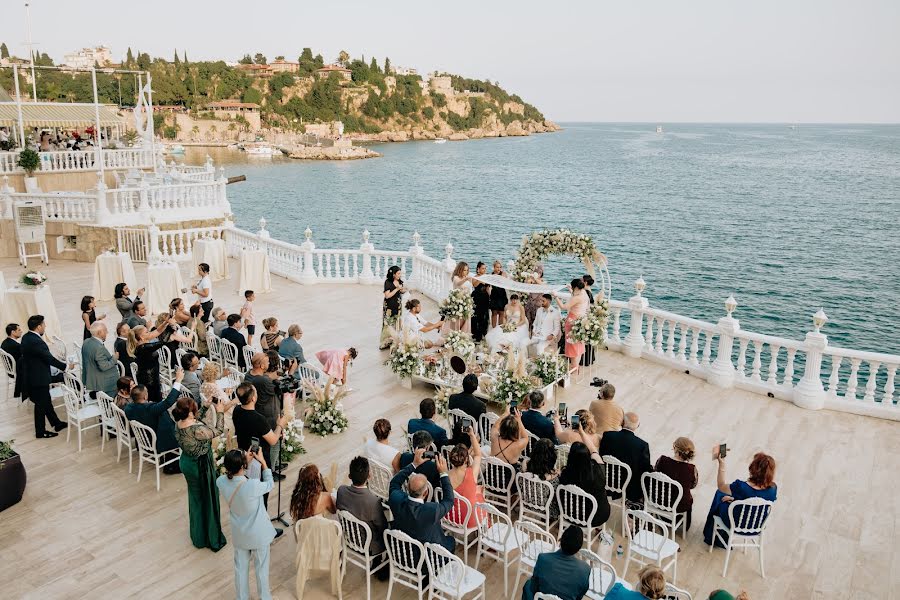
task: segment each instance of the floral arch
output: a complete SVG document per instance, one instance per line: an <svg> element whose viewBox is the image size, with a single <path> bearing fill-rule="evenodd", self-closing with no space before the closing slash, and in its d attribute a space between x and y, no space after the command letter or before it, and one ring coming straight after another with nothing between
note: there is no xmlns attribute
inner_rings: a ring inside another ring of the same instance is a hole
<svg viewBox="0 0 900 600"><path fill-rule="evenodd" d="M606 298L610 298L611 286L606 257L598 250L591 236L564 229L551 229L537 232L524 236L512 269L513 278L524 283L543 259L551 255L569 255L581 259L587 272L593 276Z"/></svg>

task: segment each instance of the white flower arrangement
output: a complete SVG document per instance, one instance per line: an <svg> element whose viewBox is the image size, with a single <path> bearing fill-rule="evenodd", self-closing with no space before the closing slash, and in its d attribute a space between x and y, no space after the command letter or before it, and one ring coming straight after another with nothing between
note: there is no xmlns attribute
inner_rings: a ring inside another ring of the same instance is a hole
<svg viewBox="0 0 900 600"><path fill-rule="evenodd" d="M450 331L445 338L444 348L462 357L467 359L475 350L475 344L470 334L460 331Z"/></svg>
<svg viewBox="0 0 900 600"><path fill-rule="evenodd" d="M214 446L213 447L214 458L216 473L220 475L226 473L224 466L224 457L228 450L226 440L226 434L217 437L213 442Z"/></svg>
<svg viewBox="0 0 900 600"><path fill-rule="evenodd" d="M439 414L446 416L448 413L449 396L463 391L461 389L450 386L436 386L433 398Z"/></svg>
<svg viewBox="0 0 900 600"><path fill-rule="evenodd" d="M575 233L567 229L556 229L535 232L528 236L524 236L515 263L512 273L514 278L519 281L525 281L532 275L538 263L546 257L552 254L561 254L573 256L580 258L588 268L592 263L606 260L597 249L591 237L584 234Z"/></svg>
<svg viewBox="0 0 900 600"><path fill-rule="evenodd" d="M319 386L313 379L303 379L303 386L310 394L312 399L310 407L306 410L305 425L312 433L325 437L331 434L339 434L349 426L349 421L344 413L341 401L348 393L342 387L337 389L333 396L326 395L325 390Z"/></svg>
<svg viewBox="0 0 900 600"><path fill-rule="evenodd" d="M26 286L36 287L45 283L49 279L46 275L39 271L30 271L23 274L19 281Z"/></svg>
<svg viewBox="0 0 900 600"><path fill-rule="evenodd" d="M517 356L511 352L508 358L507 368L500 372L496 379L491 395L492 402L505 407L510 400L516 400L520 401L528 394L535 389L542 387L541 379L527 373L527 365L525 353Z"/></svg>
<svg viewBox="0 0 900 600"><path fill-rule="evenodd" d="M539 378L544 386L548 385L558 380L567 374L568 366L568 362L566 358L554 352L540 354L532 361L532 373L535 377ZM555 344L552 350L556 350Z"/></svg>
<svg viewBox="0 0 900 600"><path fill-rule="evenodd" d="M517 324L511 321L502 323L501 328L502 332L507 333L514 333L517 329Z"/></svg>
<svg viewBox="0 0 900 600"><path fill-rule="evenodd" d="M604 343L606 335L608 322L608 300L602 300L593 305L586 315L573 323L569 333L572 340L585 343L593 347L598 347Z"/></svg>
<svg viewBox="0 0 900 600"><path fill-rule="evenodd" d="M280 460L281 464L287 464L294 458L299 455L307 453L305 449L302 445L304 439L303 432L303 421L291 420L284 430L284 436L281 443Z"/></svg>
<svg viewBox="0 0 900 600"><path fill-rule="evenodd" d="M471 317L474 311L474 303L471 295L460 289L453 289L448 295L439 305L439 313L443 319L466 319Z"/></svg>
<svg viewBox="0 0 900 600"><path fill-rule="evenodd" d="M415 336L403 334L400 338L396 339L392 347L389 358L385 361L385 365L389 366L392 371L402 379L406 379L421 371L421 365L419 341Z"/></svg>

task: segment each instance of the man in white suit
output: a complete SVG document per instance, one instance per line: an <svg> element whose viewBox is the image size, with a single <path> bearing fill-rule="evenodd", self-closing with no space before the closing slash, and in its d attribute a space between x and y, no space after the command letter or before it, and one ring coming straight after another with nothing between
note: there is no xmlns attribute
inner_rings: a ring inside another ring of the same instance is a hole
<svg viewBox="0 0 900 600"><path fill-rule="evenodd" d="M532 335L529 341L529 354L534 355L541 354L551 347L555 348L560 338L561 332L561 315L559 310L551 304L552 296L544 294L541 299L541 305L537 311L532 330Z"/></svg>

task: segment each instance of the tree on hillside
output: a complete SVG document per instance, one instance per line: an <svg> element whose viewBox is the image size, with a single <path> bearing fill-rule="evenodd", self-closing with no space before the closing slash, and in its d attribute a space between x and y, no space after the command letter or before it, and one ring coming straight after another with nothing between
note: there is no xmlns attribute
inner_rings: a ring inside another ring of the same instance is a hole
<svg viewBox="0 0 900 600"><path fill-rule="evenodd" d="M245 54L238 62L241 64L253 64L253 59L249 54Z"/></svg>
<svg viewBox="0 0 900 600"><path fill-rule="evenodd" d="M349 62L350 57L347 51L341 50L337 58L337 64L344 66Z"/></svg>
<svg viewBox="0 0 900 600"><path fill-rule="evenodd" d="M324 60L321 54L317 54L314 59L314 64L316 69L318 69L324 67Z"/></svg>
<svg viewBox="0 0 900 600"><path fill-rule="evenodd" d="M5 43L1 43L3 44L0 44L0 58L9 58L9 53L7 45Z"/></svg>
<svg viewBox="0 0 900 600"><path fill-rule="evenodd" d="M184 64L188 64L188 58L185 50L183 54L183 62Z"/></svg>
<svg viewBox="0 0 900 600"><path fill-rule="evenodd" d="M262 100L262 96L258 89L251 87L244 91L242 98L242 102L260 104Z"/></svg>
<svg viewBox="0 0 900 600"><path fill-rule="evenodd" d="M277 61L283 61L285 60L285 56L283 55L278 55L280 56L276 56L275 59Z"/></svg>
<svg viewBox="0 0 900 600"><path fill-rule="evenodd" d="M267 64L267 60L265 56L261 53L257 52L254 56L253 62L259 65L263 65Z"/></svg>
<svg viewBox="0 0 900 600"><path fill-rule="evenodd" d="M139 53L137 59L137 64L139 69L144 70L149 70L151 65L152 61L148 53Z"/></svg>
<svg viewBox="0 0 900 600"><path fill-rule="evenodd" d="M174 54L173 62L176 66L180 64L180 59L177 53L177 49L175 49Z"/></svg>
<svg viewBox="0 0 900 600"><path fill-rule="evenodd" d="M380 73L380 70L375 57L373 57L369 66L370 71L376 73Z"/></svg>
<svg viewBox="0 0 900 600"><path fill-rule="evenodd" d="M129 46L126 54L125 65L131 67L134 63L134 57L132 51L132 50Z"/></svg>
<svg viewBox="0 0 900 600"><path fill-rule="evenodd" d="M387 56L384 62L384 74L387 75L391 75L392 73L391 65L390 60Z"/></svg>

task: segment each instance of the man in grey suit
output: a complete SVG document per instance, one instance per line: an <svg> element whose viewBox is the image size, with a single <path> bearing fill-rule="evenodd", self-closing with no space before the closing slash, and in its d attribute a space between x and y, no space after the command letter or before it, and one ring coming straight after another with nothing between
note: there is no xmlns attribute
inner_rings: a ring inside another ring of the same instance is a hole
<svg viewBox="0 0 900 600"><path fill-rule="evenodd" d="M377 556L385 551L383 533L387 525L382 499L372 492L367 485L370 474L370 467L368 459L358 456L349 463L349 474L352 485L344 485L339 487L337 491L336 506L337 510L345 510L368 525L372 535L369 546L370 556ZM388 568L382 568L374 574L380 581L386 581L389 575Z"/></svg>
<svg viewBox="0 0 900 600"><path fill-rule="evenodd" d="M570 526L563 533L560 539L560 549L554 552L538 554L532 576L523 587L522 600L532 600L537 592L554 595L563 600L581 600L589 590L590 566L584 561L575 557L583 545L584 534L580 527Z"/></svg>
<svg viewBox="0 0 900 600"><path fill-rule="evenodd" d="M102 391L114 399L117 392L116 385L119 375L116 357L112 355L106 347L105 342L108 332L106 325L99 321L93 323L89 329L92 336L84 341L82 348L82 380L87 391Z"/></svg>

